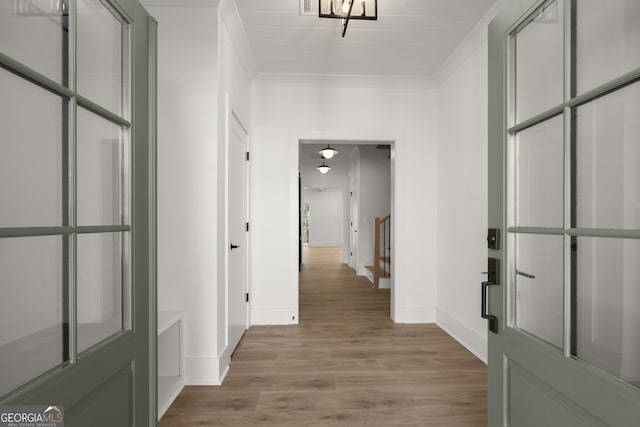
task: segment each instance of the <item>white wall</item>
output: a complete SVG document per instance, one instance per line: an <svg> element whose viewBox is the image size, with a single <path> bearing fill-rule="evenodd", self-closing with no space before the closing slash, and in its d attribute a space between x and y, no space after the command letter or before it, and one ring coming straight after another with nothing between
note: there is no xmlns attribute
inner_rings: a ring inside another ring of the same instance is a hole
<svg viewBox="0 0 640 427"><path fill-rule="evenodd" d="M245 126L249 128L249 80L245 72L245 62L238 56L244 56L242 33L238 33L237 14L234 3L225 0L220 4L198 0L176 3L171 1L149 0L146 8L159 21L158 137L158 309L181 309L185 311L186 380L187 384L219 384L227 369L230 353L226 345L226 172L225 149L227 117L232 109Z"/></svg>
<svg viewBox="0 0 640 427"><path fill-rule="evenodd" d="M304 190L303 201L309 204L309 246L343 246L343 203L344 193L342 189L338 188L329 188L327 189L312 189Z"/></svg>
<svg viewBox="0 0 640 427"><path fill-rule="evenodd" d="M252 233L252 320L254 324L284 324L297 322L298 307L297 294L297 171L298 146L301 139L396 141L395 164L397 173L394 184L396 220L396 287L392 291L392 317L399 322L435 321L436 273L436 207L433 201L437 198L436 99L435 91L421 88L411 90L374 87L359 87L330 80L319 82L300 82L299 77L289 81L283 78L275 82L266 77L259 78L252 91L252 145L253 159L251 163L252 213L251 221L255 226Z"/></svg>
<svg viewBox="0 0 640 427"><path fill-rule="evenodd" d="M479 273L487 270L487 165L487 50L486 27L476 29L459 49L456 58L452 58L446 75L441 76L441 83L438 93L438 196L435 202L438 211L437 244L438 260L437 264L438 304L437 324L486 362L487 324L480 316L480 286L485 277Z"/></svg>
<svg viewBox="0 0 640 427"><path fill-rule="evenodd" d="M218 178L217 149L218 127L217 119L218 107L216 98L218 9L214 7L193 7L147 6L148 12L158 20L158 255L158 309L181 309L185 311L186 380L196 382L203 377L204 365L203 359L217 358L218 350L216 335L218 320L215 309L217 297L216 289L217 265L217 231L216 227L217 211L216 188ZM217 379L217 368L209 367L209 378Z"/></svg>

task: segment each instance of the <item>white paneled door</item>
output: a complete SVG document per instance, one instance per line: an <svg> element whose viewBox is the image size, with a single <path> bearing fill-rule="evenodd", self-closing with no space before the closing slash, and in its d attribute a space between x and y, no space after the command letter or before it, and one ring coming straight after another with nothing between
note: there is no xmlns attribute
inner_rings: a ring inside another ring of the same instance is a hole
<svg viewBox="0 0 640 427"><path fill-rule="evenodd" d="M247 152L248 134L236 116L232 114L230 118L228 141L228 262L228 286L227 290L228 328L228 350L232 352L238 344L248 325L247 256L248 252L247 191Z"/></svg>

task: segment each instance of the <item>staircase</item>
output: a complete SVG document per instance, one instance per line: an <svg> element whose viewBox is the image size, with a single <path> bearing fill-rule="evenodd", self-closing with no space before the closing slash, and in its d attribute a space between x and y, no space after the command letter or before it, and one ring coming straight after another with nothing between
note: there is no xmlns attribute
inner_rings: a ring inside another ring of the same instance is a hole
<svg viewBox="0 0 640 427"><path fill-rule="evenodd" d="M375 288L390 288L391 276L391 214L381 218L376 217L374 223L374 242L373 259L374 265L365 267L372 275L366 274L372 282Z"/></svg>

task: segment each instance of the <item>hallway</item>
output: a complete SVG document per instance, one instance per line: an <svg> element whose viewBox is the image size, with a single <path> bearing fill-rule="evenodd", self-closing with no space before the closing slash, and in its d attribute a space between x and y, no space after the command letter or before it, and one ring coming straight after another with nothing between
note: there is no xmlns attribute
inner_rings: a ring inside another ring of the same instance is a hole
<svg viewBox="0 0 640 427"><path fill-rule="evenodd" d="M159 423L160 427L199 426L321 426L334 425L357 426L486 426L486 366L434 324L409 325L392 323L389 316L389 290L375 290L366 278L356 276L348 266L340 263L341 248L305 248L303 269L300 275L300 324L295 326L254 326L248 330L232 358L230 371L221 387L186 387Z"/></svg>

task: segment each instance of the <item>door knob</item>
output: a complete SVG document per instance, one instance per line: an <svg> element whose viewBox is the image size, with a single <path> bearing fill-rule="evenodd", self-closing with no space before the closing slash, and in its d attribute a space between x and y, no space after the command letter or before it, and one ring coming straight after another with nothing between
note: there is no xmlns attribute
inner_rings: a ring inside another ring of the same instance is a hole
<svg viewBox="0 0 640 427"><path fill-rule="evenodd" d="M241 246L232 244L231 243L230 248L231 250L239 248Z"/></svg>

